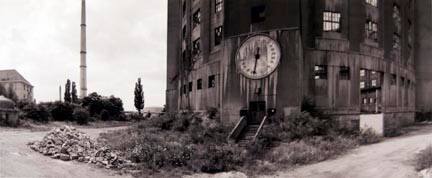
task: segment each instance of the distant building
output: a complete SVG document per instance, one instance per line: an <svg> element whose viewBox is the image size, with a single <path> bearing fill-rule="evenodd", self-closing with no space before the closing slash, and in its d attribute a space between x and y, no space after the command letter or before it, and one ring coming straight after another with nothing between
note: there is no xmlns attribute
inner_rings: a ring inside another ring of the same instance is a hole
<svg viewBox="0 0 432 178"><path fill-rule="evenodd" d="M12 89L15 93L17 96L18 100L23 101L33 101L33 87L30 82L27 81L18 71L14 70L0 70L0 84L3 85L6 90Z"/></svg>
<svg viewBox="0 0 432 178"><path fill-rule="evenodd" d="M216 108L220 111L222 120L236 122L240 119L241 111L247 109L261 118L265 111L274 108L278 113L287 115L299 110L305 98L313 100L316 107L325 113L348 123L356 123L361 115L380 114L389 122L396 122L401 124L413 122L415 113L419 109L432 110L432 98L428 93L432 87L431 60L432 42L431 14L432 1L428 0L280 0L173 0L168 2L167 91L166 96L167 110L172 111L190 110L195 111L204 111L210 108Z"/></svg>

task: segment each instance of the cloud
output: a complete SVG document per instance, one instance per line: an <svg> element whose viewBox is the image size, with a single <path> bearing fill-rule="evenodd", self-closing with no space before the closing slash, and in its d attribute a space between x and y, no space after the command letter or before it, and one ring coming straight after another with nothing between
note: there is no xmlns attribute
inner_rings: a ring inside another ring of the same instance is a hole
<svg viewBox="0 0 432 178"><path fill-rule="evenodd" d="M146 98L146 106L161 106L165 103L166 57L166 14L167 0L87 0L87 17L88 81L89 92L95 91L103 95L114 95L122 98L126 109L133 110L133 90L136 79L142 77ZM79 82L80 20L80 0L0 0L0 22L2 26L0 30L0 69L6 69L15 68L27 78L35 87L35 98L39 101L52 101L58 99L58 87L64 84L67 78Z"/></svg>

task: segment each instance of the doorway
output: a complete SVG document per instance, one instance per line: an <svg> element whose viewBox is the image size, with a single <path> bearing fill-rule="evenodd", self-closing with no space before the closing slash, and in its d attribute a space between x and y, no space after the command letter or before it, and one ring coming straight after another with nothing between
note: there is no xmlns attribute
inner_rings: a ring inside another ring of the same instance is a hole
<svg viewBox="0 0 432 178"><path fill-rule="evenodd" d="M266 116L266 102L264 101L253 101L249 103L249 119L248 121L252 124L260 124L265 116Z"/></svg>

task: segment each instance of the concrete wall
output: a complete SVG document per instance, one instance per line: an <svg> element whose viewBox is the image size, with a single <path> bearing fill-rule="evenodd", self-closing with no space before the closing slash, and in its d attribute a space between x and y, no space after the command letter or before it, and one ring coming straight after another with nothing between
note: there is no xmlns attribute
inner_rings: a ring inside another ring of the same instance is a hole
<svg viewBox="0 0 432 178"><path fill-rule="evenodd" d="M416 19L415 23L416 27L415 44L415 68L417 80L416 85L416 104L417 110L422 111L432 111L432 99L431 95L432 83L432 19L432 0L417 0L416 11Z"/></svg>

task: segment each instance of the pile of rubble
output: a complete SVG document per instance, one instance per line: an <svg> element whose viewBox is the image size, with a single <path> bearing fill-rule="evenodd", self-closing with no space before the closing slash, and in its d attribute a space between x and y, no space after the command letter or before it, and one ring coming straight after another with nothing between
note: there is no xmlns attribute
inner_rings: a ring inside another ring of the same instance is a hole
<svg viewBox="0 0 432 178"><path fill-rule="evenodd" d="M120 157L119 152L112 150L105 146L99 144L84 133L79 131L72 127L64 126L60 128L56 128L52 130L44 137L42 141L31 142L28 144L30 148L52 158L61 160L65 161L76 160L80 162L92 163L109 169L110 168L122 169L123 168L132 167L133 163L130 161Z"/></svg>

